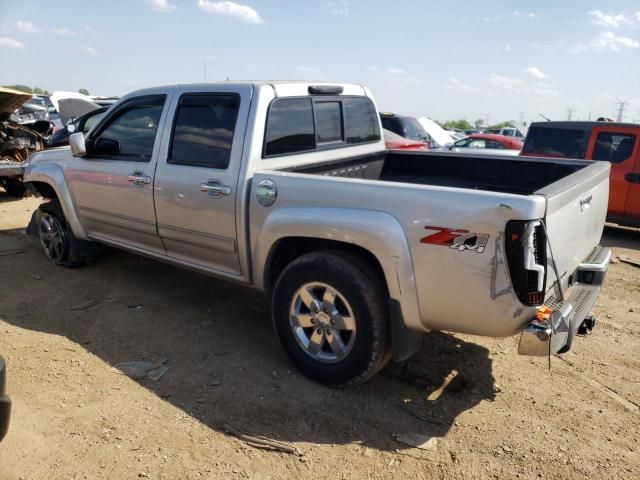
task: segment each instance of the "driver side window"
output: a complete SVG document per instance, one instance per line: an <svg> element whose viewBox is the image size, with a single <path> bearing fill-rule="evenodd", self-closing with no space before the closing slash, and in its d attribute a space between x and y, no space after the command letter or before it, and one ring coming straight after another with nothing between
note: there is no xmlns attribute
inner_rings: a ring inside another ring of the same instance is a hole
<svg viewBox="0 0 640 480"><path fill-rule="evenodd" d="M166 97L149 97L145 99L135 100L121 109L98 134L93 141L93 146L90 153L97 156L117 157L126 160L149 162L151 158L157 130L164 103Z"/></svg>

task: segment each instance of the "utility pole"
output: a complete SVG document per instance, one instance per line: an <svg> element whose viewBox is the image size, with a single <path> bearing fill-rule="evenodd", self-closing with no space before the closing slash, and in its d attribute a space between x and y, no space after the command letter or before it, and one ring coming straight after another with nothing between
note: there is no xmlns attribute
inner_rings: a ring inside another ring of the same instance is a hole
<svg viewBox="0 0 640 480"><path fill-rule="evenodd" d="M525 112L522 112L521 110L520 115L520 123L523 124L524 124L524 120Z"/></svg>
<svg viewBox="0 0 640 480"><path fill-rule="evenodd" d="M630 101L630 99L624 100L619 99L621 98L617 98L616 106L618 107L617 122L621 122L624 116L624 112Z"/></svg>
<svg viewBox="0 0 640 480"><path fill-rule="evenodd" d="M573 114L575 112L575 108L571 107L567 107L566 112L567 110L567 120L570 121L572 120Z"/></svg>
<svg viewBox="0 0 640 480"><path fill-rule="evenodd" d="M204 81L206 84L207 80L207 63L205 58L204 63Z"/></svg>

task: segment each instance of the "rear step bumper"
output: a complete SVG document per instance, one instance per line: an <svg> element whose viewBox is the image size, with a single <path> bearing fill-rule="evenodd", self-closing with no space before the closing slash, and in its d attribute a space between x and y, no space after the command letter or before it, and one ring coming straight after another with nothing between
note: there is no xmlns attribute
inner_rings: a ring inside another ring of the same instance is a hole
<svg viewBox="0 0 640 480"><path fill-rule="evenodd" d="M519 345L518 353L522 355L545 356L555 353L564 353L570 349L576 334L578 330L588 315L596 300L605 278L611 256L611 250L607 248L598 246L592 252L578 267L571 277L571 287L566 293L564 301L559 301L553 294L546 298L544 304L553 310L549 319L543 321L533 320L522 332Z"/></svg>

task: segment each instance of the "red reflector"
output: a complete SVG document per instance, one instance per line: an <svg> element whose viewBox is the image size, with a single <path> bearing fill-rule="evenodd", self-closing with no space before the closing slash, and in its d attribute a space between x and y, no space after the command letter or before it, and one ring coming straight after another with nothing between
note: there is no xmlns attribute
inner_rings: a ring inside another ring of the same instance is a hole
<svg viewBox="0 0 640 480"><path fill-rule="evenodd" d="M512 234L511 237L511 241L514 242L518 240L519 239L519 235L517 234Z"/></svg>
<svg viewBox="0 0 640 480"><path fill-rule="evenodd" d="M542 301L542 292L529 292L528 295L529 302L530 304L534 304L541 303Z"/></svg>

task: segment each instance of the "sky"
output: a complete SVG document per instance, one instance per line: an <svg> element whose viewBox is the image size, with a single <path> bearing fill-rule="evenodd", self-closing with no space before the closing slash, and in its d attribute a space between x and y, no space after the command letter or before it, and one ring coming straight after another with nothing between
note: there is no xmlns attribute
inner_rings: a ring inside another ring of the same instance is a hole
<svg viewBox="0 0 640 480"><path fill-rule="evenodd" d="M0 0L0 84L37 85L50 91L87 89L94 95L121 95L145 86L200 82L207 81L283 79L319 80L358 83L370 87L381 110L445 120L462 118L495 123L506 120L541 120L539 113L552 119L579 119L617 116L616 101L629 99L623 120L640 122L640 0L598 0L478 1L458 0L454 2L415 0L241 0L237 2L208 0L68 0L62 1Z"/></svg>

